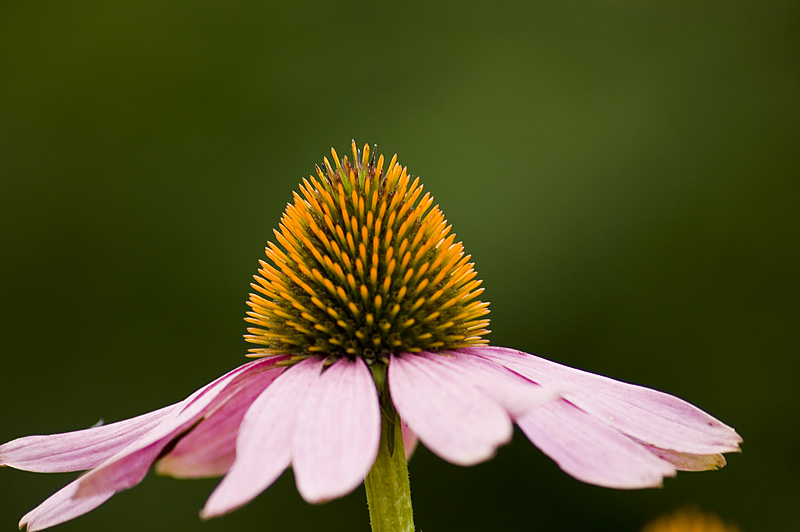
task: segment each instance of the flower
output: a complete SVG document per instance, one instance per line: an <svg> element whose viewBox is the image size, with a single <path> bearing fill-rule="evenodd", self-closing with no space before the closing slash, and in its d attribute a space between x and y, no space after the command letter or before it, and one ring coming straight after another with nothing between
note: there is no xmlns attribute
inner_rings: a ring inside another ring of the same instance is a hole
<svg viewBox="0 0 800 532"><path fill-rule="evenodd" d="M697 510L694 509L690 510L681 510L669 515L663 516L647 524L642 530L642 532L739 532L739 529L733 525L727 525L713 514L705 514Z"/></svg>
<svg viewBox="0 0 800 532"><path fill-rule="evenodd" d="M150 469L179 478L224 476L201 512L204 517L218 516L248 503L292 466L299 492L307 502L318 503L345 495L363 482L376 459L381 439L381 412L396 411L402 423L404 449L410 455L418 439L439 456L455 464L470 465L486 460L511 439L514 423L567 473L584 482L620 489L655 487L678 470L712 470L726 464L721 453L737 451L741 439L734 430L687 402L667 394L574 369L520 351L487 345L488 304L477 300L482 291L473 266L432 197L393 158L384 172L384 158L352 145L353 161L336 156L302 183L275 233L278 244L269 243L250 296L247 341L259 345L249 353L255 360L238 367L178 403L129 420L70 433L20 438L0 446L0 465L38 472L88 471L23 517L19 525L35 531L72 519L97 507L117 492L137 485Z"/></svg>

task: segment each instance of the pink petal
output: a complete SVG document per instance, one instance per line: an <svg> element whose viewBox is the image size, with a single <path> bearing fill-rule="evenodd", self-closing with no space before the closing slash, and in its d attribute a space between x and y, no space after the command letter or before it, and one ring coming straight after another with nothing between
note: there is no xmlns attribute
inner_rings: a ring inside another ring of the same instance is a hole
<svg viewBox="0 0 800 532"><path fill-rule="evenodd" d="M345 495L361 484L374 462L379 447L381 424L377 390L372 376L363 359L358 358L353 361L341 359L326 369L310 389L300 411L292 444L292 464L299 493L308 502L317 503Z"/></svg>
<svg viewBox="0 0 800 532"><path fill-rule="evenodd" d="M227 399L186 436L180 439L175 447L156 464L156 471L160 474L168 475L178 478L198 478L219 476L225 474L235 459L235 446L239 427L246 412L253 402L286 368L274 368L252 375L237 387L233 382L228 388L236 388L230 391L226 390Z"/></svg>
<svg viewBox="0 0 800 532"><path fill-rule="evenodd" d="M291 456L291 444L300 405L308 390L317 380L324 361L319 358L309 358L289 368L256 398L242 420L236 444L236 458L226 475L211 495L201 513L205 519L229 512L249 502L275 481L290 464Z"/></svg>
<svg viewBox="0 0 800 532"><path fill-rule="evenodd" d="M74 481L55 493L34 509L27 513L21 520L19 524L20 530L27 525L27 530L31 532L48 528L75 518L88 512L99 506L112 496L114 492L107 492L86 497L75 498L76 489L78 481Z"/></svg>
<svg viewBox="0 0 800 532"><path fill-rule="evenodd" d="M410 428L405 421L401 421L401 426L404 449L405 453L404 452L407 462L412 457L417 447L419 441L416 435Z"/></svg>
<svg viewBox="0 0 800 532"><path fill-rule="evenodd" d="M643 444L646 449L658 457L670 463L675 469L683 471L702 471L718 469L726 465L726 460L722 454L697 455L663 449Z"/></svg>
<svg viewBox="0 0 800 532"><path fill-rule="evenodd" d="M133 443L79 479L76 493L78 497L92 496L127 489L139 483L144 477L149 468L168 443L189 429L215 406L213 402L228 385L238 376L245 376L253 372L260 372L265 366L270 367L275 364L273 359L260 359L237 368L197 391L181 403L181 407L165 418L163 422L143 437Z"/></svg>
<svg viewBox="0 0 800 532"><path fill-rule="evenodd" d="M440 364L461 375L472 384L479 388L501 405L513 416L519 415L533 407L558 397L558 391L547 389L525 378L501 365L483 358L454 351L441 354L423 354L417 356L423 356L436 363Z"/></svg>
<svg viewBox="0 0 800 532"><path fill-rule="evenodd" d="M228 391L228 397L238 389L246 385L248 379L274 366L276 361L287 357L270 357L246 364L230 372L198 391L182 402L152 413L105 427L99 427L76 433L35 438L34 445L50 445L52 451L66 455L59 463L58 458L47 467L70 467L64 464L85 464L101 455L107 458L89 473L66 486L23 517L19 527L27 526L29 530L40 530L77 517L97 507L119 490L132 486L140 481L153 461L168 443L203 417L222 407L224 401L217 400L223 391ZM35 449L32 458L46 462L45 451ZM5 448L12 449L11 456L15 455L16 443ZM126 427L129 437L119 435ZM78 451L69 448L72 443L78 446ZM130 430L135 433L136 439L131 437Z"/></svg>
<svg viewBox="0 0 800 532"><path fill-rule="evenodd" d="M178 403L134 418L106 425L60 434L22 437L0 446L0 465L35 472L64 472L90 469L100 464L151 430L182 405Z"/></svg>
<svg viewBox="0 0 800 532"><path fill-rule="evenodd" d="M391 355L388 371L388 381L392 400L400 416L427 447L442 458L459 465L472 465L492 457L497 447L509 441L513 433L511 421L505 409L460 372L419 355L404 354L396 357Z"/></svg>
<svg viewBox="0 0 800 532"><path fill-rule="evenodd" d="M634 489L660 486L664 476L673 476L675 471L668 463L660 459L629 438L564 400L550 402L530 410L517 419L517 423L530 440L561 467L568 474L584 482L617 489Z"/></svg>
<svg viewBox="0 0 800 532"><path fill-rule="evenodd" d="M625 383L565 366L525 353L510 349L486 346L459 350L464 353L477 355L501 364L544 386L563 387L563 397L605 423L643 442L662 448L690 454L706 455L739 450L740 437L734 430L691 404L676 397L652 389Z"/></svg>

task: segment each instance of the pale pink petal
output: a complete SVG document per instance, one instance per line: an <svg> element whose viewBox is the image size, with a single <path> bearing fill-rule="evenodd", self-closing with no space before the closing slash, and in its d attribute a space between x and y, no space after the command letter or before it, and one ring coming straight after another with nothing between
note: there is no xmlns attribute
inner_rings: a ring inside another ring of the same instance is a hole
<svg viewBox="0 0 800 532"><path fill-rule="evenodd" d="M482 390L473 384L462 374L419 355L404 354L396 357L391 355L388 371L388 382L392 400L400 416L427 447L444 459L459 465L473 465L493 456L497 447L509 441L513 433L511 421L505 409Z"/></svg>
<svg viewBox="0 0 800 532"><path fill-rule="evenodd" d="M179 403L134 418L110 424L72 432L50 435L42 435L22 437L0 446L0 465L35 472L64 472L91 469L109 458L151 430L181 406Z"/></svg>
<svg viewBox="0 0 800 532"><path fill-rule="evenodd" d="M401 426L404 449L405 453L404 452L407 462L412 457L417 447L419 441L416 435L407 424L405 421L401 421Z"/></svg>
<svg viewBox="0 0 800 532"><path fill-rule="evenodd" d="M240 375L245 376L252 372L261 372L264 368L274 365L274 359L260 359L237 368L197 391L184 401L181 407L168 416L156 427L147 434L89 472L78 480L77 495L82 497L127 489L137 484L143 479L150 467L168 443L188 430L217 405L213 402L227 386Z"/></svg>
<svg viewBox="0 0 800 532"><path fill-rule="evenodd" d="M110 498L115 492L138 483L144 476L155 458L172 439L193 425L202 415L204 411L213 409L213 400L233 380L250 372L257 373L274 364L273 360L259 360L240 367L203 388L182 402L152 414L153 418L160 418L150 429L104 462L91 472L68 485L23 517L19 527L27 526L29 530L40 530L77 517L95 508Z"/></svg>
<svg viewBox="0 0 800 532"><path fill-rule="evenodd" d="M277 479L289 465L291 460L291 445L299 407L310 386L316 382L324 361L319 358L310 358L296 364L285 371L255 399L242 420L236 444L236 458L226 475L211 495L201 513L204 518L214 517L231 511L249 502Z"/></svg>
<svg viewBox="0 0 800 532"><path fill-rule="evenodd" d="M617 489L634 489L660 486L664 476L673 476L675 472L671 466L629 438L564 400L557 400L533 408L518 418L517 423L530 440L561 467L566 473L584 482Z"/></svg>
<svg viewBox="0 0 800 532"><path fill-rule="evenodd" d="M318 503L345 495L361 484L374 462L379 447L381 424L377 390L371 373L361 357L352 361L341 359L326 369L313 385L302 405L292 443L292 464L299 493L309 503Z"/></svg>
<svg viewBox="0 0 800 532"><path fill-rule="evenodd" d="M697 455L663 449L643 444L646 449L655 455L671 464L675 469L683 471L702 471L719 469L726 465L726 460L722 454Z"/></svg>
<svg viewBox="0 0 800 532"><path fill-rule="evenodd" d="M218 408L209 414L187 435L180 439L172 451L158 461L156 468L157 473L180 478L198 478L219 476L225 474L235 459L235 447L239 426L245 414L257 396L281 374L285 368L271 368L258 374L251 375L238 386L233 381L224 393L227 397Z"/></svg>
<svg viewBox="0 0 800 532"><path fill-rule="evenodd" d="M473 385L479 388L501 405L514 417L542 403L558 398L558 389L546 389L499 364L483 358L454 351L440 354L423 353L419 355L448 368L452 371L461 375Z"/></svg>
<svg viewBox="0 0 800 532"><path fill-rule="evenodd" d="M75 498L75 494L78 481L74 481L51 496L34 509L27 513L21 520L19 524L20 529L26 526L29 532L45 529L78 517L92 510L107 501L115 492L110 491L85 497Z"/></svg>
<svg viewBox="0 0 800 532"><path fill-rule="evenodd" d="M465 353L478 355L501 364L546 387L561 387L565 398L588 413L607 424L643 442L665 449L686 453L704 455L725 452L738 451L741 438L734 430L691 404L671 395L644 387L625 383L558 364L529 354L510 349L486 346L459 350Z"/></svg>

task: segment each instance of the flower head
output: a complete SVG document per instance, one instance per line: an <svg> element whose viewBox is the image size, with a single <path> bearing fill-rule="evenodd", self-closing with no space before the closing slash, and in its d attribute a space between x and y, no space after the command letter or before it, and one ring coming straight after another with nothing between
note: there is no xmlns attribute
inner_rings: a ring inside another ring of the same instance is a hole
<svg viewBox="0 0 800 532"><path fill-rule="evenodd" d="M726 524L713 514L705 514L697 510L681 510L672 514L660 517L646 525L641 532L740 532L736 526Z"/></svg>
<svg viewBox="0 0 800 532"><path fill-rule="evenodd" d="M266 253L271 262L263 261L253 288L262 295L251 294L247 321L254 325L245 339L265 347L251 350L255 354L323 354L331 360L359 357L370 363L394 354L451 349L484 344L489 320L479 318L488 313L488 304L474 299L483 291L461 243L455 243L451 229L429 192L422 196L423 186L392 158L385 172L383 155L376 158L366 145L361 153L352 142L352 162L345 156L341 161L332 149L335 169L325 157L324 170L317 166L317 177L304 180L292 203L288 206L275 235L280 246L269 242Z"/></svg>
<svg viewBox="0 0 800 532"><path fill-rule="evenodd" d="M41 472L90 470L23 517L20 525L34 531L86 514L117 492L138 484L152 465L161 474L185 478L224 476L201 512L207 517L221 515L249 502L292 466L300 495L313 504L342 496L360 484L376 462L383 431L402 430L401 444L410 455L418 439L437 455L455 464L470 465L488 459L511 438L514 423L567 473L584 482L620 489L660 486L663 478L681 470L715 469L726 464L721 453L737 451L741 439L735 431L692 405L670 395L569 368L526 353L487 345L488 305L476 299L482 291L473 267L432 198L393 158L384 171L384 159L353 144L352 160L335 155L302 184L285 213L256 277L249 303L247 340L257 345L249 355L259 358L237 368L178 403L140 417L72 433L20 438L0 446L0 465Z"/></svg>

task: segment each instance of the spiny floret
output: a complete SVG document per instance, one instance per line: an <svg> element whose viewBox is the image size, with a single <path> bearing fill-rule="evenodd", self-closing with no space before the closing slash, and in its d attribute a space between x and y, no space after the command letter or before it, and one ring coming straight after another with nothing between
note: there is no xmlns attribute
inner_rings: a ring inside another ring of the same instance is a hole
<svg viewBox="0 0 800 532"><path fill-rule="evenodd" d="M317 177L309 176L294 194L294 202L288 205L275 236L278 244L269 242L265 252L269 261L262 260L253 287L259 294L251 294L247 321L252 324L245 339L265 347L250 350L254 356L285 352L298 355L321 354L376 359L399 353L452 349L486 343L488 304L475 299L483 290L461 242L455 243L455 236L429 192L422 195L423 186L392 158L385 173L383 154L376 161L367 144L360 152L352 142L353 162L331 150L335 167L325 157L324 170L317 166Z"/></svg>

